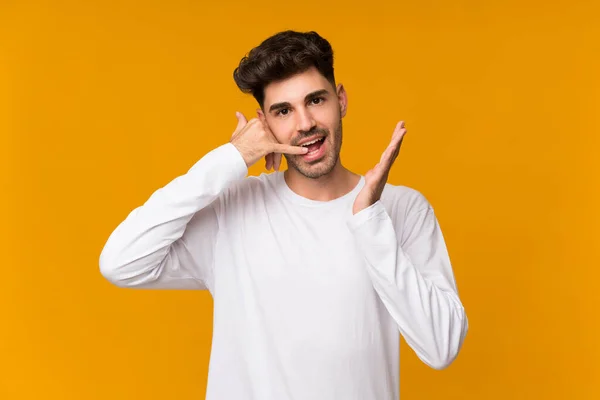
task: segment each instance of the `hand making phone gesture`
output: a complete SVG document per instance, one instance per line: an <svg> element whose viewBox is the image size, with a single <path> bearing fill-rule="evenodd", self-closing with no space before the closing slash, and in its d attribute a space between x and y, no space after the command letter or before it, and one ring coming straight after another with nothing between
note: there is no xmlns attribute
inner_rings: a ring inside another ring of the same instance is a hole
<svg viewBox="0 0 600 400"><path fill-rule="evenodd" d="M279 143L267 125L257 118L247 121L243 114L237 112L238 124L231 138L231 142L240 152L244 159L248 168L264 157L271 155L287 154L298 155L306 154L309 150L305 147L288 145Z"/></svg>

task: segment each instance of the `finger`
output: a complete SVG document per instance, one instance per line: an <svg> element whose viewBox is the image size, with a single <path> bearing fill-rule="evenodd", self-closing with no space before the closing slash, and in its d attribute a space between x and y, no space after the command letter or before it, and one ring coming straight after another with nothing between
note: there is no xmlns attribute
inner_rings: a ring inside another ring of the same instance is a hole
<svg viewBox="0 0 600 400"><path fill-rule="evenodd" d="M403 139L407 131L404 127L404 123L402 120L397 126L391 141L389 147L393 149L392 153L390 157L390 163L393 163L397 157L399 153Z"/></svg>
<svg viewBox="0 0 600 400"><path fill-rule="evenodd" d="M405 135L407 131L407 130L403 128L404 129L400 129L395 135L392 140L396 142L396 143L400 142Z"/></svg>
<svg viewBox="0 0 600 400"><path fill-rule="evenodd" d="M399 153L399 147L400 149L399 143L392 142L386 149L383 153L381 157L380 162L383 168L389 170L397 157Z"/></svg>
<svg viewBox="0 0 600 400"><path fill-rule="evenodd" d="M395 128L395 132L405 128L405 122L403 121L399 121L396 126Z"/></svg>
<svg viewBox="0 0 600 400"><path fill-rule="evenodd" d="M391 159L395 159L399 153L403 139L403 135L398 137L394 138L390 144L389 147L391 150Z"/></svg>
<svg viewBox="0 0 600 400"><path fill-rule="evenodd" d="M391 145L389 149L389 153L386 156L385 164L388 170L389 169L390 169L399 154L399 153L400 148L399 143L395 145Z"/></svg>
<svg viewBox="0 0 600 400"><path fill-rule="evenodd" d="M277 153L273 154L274 169L277 171L278 171L281 165L282 156L280 153Z"/></svg>
<svg viewBox="0 0 600 400"><path fill-rule="evenodd" d="M238 119L238 123L235 130L236 132L243 128L247 123L247 121L244 115L240 112L237 112L236 110L236 118Z"/></svg>
<svg viewBox="0 0 600 400"><path fill-rule="evenodd" d="M393 133L392 138L393 139L397 138L399 136L403 136L406 132L405 124L404 121L399 121L401 122L398 122Z"/></svg>
<svg viewBox="0 0 600 400"><path fill-rule="evenodd" d="M395 159L398 155L400 151L403 142L403 138L402 136L399 140L399 141L395 147L394 157Z"/></svg>
<svg viewBox="0 0 600 400"><path fill-rule="evenodd" d="M298 146L294 146L281 144L275 144L274 143L272 152L283 154L287 154L298 155L305 154L309 151L307 147Z"/></svg>
<svg viewBox="0 0 600 400"><path fill-rule="evenodd" d="M395 151L392 157L392 162L396 159L399 154L403 141L406 132L407 131L403 130L400 135L396 140L397 142L394 146Z"/></svg>
<svg viewBox="0 0 600 400"><path fill-rule="evenodd" d="M395 141L396 143L402 139L405 135L407 131L408 130L404 129L405 128L401 129L393 136L392 141Z"/></svg>
<svg viewBox="0 0 600 400"><path fill-rule="evenodd" d="M273 153L269 153L269 154L265 156L265 160L266 162L265 166L267 170L270 170L273 165Z"/></svg>
<svg viewBox="0 0 600 400"><path fill-rule="evenodd" d="M404 121L399 121L396 126L389 144L385 151L381 154L380 163L389 156L393 156L393 150L394 150L402 139L406 131L404 127ZM392 154L387 154L391 152Z"/></svg>
<svg viewBox="0 0 600 400"><path fill-rule="evenodd" d="M383 153L382 154L380 158L380 163L385 163L390 158L393 153L394 149L393 143L390 143Z"/></svg>

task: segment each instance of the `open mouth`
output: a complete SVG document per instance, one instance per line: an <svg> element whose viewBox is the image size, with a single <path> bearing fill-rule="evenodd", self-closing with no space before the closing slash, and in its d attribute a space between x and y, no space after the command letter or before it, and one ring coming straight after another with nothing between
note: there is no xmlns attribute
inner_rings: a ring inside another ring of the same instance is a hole
<svg viewBox="0 0 600 400"><path fill-rule="evenodd" d="M304 147L308 148L308 153L304 155L307 155L305 156L311 155L319 151L320 148L323 143L325 138L323 137L322 137L309 142L302 144L302 147Z"/></svg>

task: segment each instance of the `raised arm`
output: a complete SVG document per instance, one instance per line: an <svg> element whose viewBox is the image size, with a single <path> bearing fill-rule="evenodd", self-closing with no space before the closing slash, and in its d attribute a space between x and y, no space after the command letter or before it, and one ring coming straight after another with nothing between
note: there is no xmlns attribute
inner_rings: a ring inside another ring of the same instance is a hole
<svg viewBox="0 0 600 400"><path fill-rule="evenodd" d="M357 246L362 250L374 288L407 342L423 362L435 369L445 368L457 357L468 329L467 317L458 295L453 273L443 236L432 207L420 193L407 211L407 218L400 223L394 223L380 199L386 184L390 169L398 155L406 130L402 121L397 124L388 148L384 151L378 164L365 174L365 185L355 200L352 217L347 224L356 237Z"/></svg>
<svg viewBox="0 0 600 400"><path fill-rule="evenodd" d="M116 228L109 237L100 255L100 269L103 276L117 286L124 287L162 289L210 289L214 246L218 230L219 195L234 182L245 177L247 173L247 167L241 155L230 142L206 154L185 174L176 178L152 194L144 204L134 209Z"/></svg>
<svg viewBox="0 0 600 400"><path fill-rule="evenodd" d="M266 124L255 118L247 122L243 114L237 113L238 123L230 142L219 147L206 154L185 174L178 177L152 194L144 204L134 209L116 228L109 237L100 255L100 272L108 280L119 287L165 289L210 289L212 284L213 254L219 227L219 213L224 211L218 197L235 182L246 177L249 167L262 158L276 154L305 154L308 149L298 146L291 146L278 143Z"/></svg>

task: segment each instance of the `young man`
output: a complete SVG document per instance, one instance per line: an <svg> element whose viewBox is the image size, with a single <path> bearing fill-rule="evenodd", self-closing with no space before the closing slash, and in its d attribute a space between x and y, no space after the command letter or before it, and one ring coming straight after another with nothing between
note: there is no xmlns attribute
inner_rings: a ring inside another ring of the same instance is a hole
<svg viewBox="0 0 600 400"><path fill-rule="evenodd" d="M315 400L390 400L399 398L399 333L424 363L439 370L446 367L457 357L469 325L458 295L450 260L433 208L417 190L387 183L388 172L397 156L406 128L399 122L378 164L363 177L344 168L339 155L342 142L342 118L346 115L347 99L344 87L335 83L331 45L316 33L282 32L269 38L243 58L233 77L241 90L254 96L260 107L257 118L248 121L237 112L238 125L230 141L203 155L189 171L158 190L142 205L132 211L110 236L100 256L100 269L105 278L119 287L169 289L208 289L214 298L214 328L206 399ZM263 159L270 173L247 177L248 167ZM282 154L290 167L284 172L279 171Z"/></svg>

